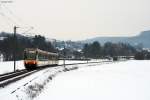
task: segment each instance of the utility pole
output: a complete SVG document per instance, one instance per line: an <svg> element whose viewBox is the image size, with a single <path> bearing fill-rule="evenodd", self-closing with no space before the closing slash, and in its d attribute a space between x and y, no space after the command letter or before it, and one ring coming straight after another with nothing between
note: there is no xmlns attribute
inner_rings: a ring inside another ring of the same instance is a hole
<svg viewBox="0 0 150 100"><path fill-rule="evenodd" d="M56 39L54 39L54 46L56 50Z"/></svg>
<svg viewBox="0 0 150 100"><path fill-rule="evenodd" d="M17 35L16 34L17 28L22 28L20 27L14 26L13 31L14 29L14 43L13 44L14 48L13 53L14 65L14 73L16 70L16 56L17 44ZM32 26L31 28L23 33L23 34L31 30L32 29L34 28Z"/></svg>
<svg viewBox="0 0 150 100"><path fill-rule="evenodd" d="M63 54L64 52L63 57L63 61L64 67L66 70L65 63L65 58L66 54L65 49L65 42L64 45L64 50Z"/></svg>
<svg viewBox="0 0 150 100"><path fill-rule="evenodd" d="M14 56L13 54L14 58L14 73L16 70L16 54L17 46L17 42L16 29L20 27L18 27L14 26L14 52L13 50Z"/></svg>

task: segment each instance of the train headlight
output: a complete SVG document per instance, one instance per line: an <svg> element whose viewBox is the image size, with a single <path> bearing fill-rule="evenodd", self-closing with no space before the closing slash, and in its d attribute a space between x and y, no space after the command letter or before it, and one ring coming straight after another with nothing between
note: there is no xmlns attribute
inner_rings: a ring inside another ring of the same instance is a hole
<svg viewBox="0 0 150 100"><path fill-rule="evenodd" d="M26 61L23 63L28 64Z"/></svg>
<svg viewBox="0 0 150 100"><path fill-rule="evenodd" d="M36 64L36 61L33 61L33 64Z"/></svg>

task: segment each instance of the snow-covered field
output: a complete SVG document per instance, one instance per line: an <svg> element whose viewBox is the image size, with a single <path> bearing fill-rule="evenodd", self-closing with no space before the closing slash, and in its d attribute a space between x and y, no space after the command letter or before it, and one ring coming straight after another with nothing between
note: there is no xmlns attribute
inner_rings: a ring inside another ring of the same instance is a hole
<svg viewBox="0 0 150 100"><path fill-rule="evenodd" d="M3 62L0 62L0 74L2 74L12 72L14 71L14 62L12 61L7 61ZM21 61L16 61L16 70L26 69L25 68L23 62L23 60Z"/></svg>
<svg viewBox="0 0 150 100"><path fill-rule="evenodd" d="M46 90L35 100L48 100L48 98L52 100L150 100L150 61L136 61L132 61L122 62L104 65L100 65L87 67L78 68L80 69L72 71L66 73L62 73L55 78L48 86Z"/></svg>
<svg viewBox="0 0 150 100"><path fill-rule="evenodd" d="M149 79L150 73L150 61L146 60L141 61L135 60L128 60L130 61L116 62L114 63L110 62L89 64L79 65L72 65L67 67L70 68L79 68L77 69L68 71L64 71L63 67L45 69L32 75L25 78L4 88L0 88L0 96L2 100L33 100L31 99L38 100L50 100L48 99L55 100L150 100L150 77Z"/></svg>

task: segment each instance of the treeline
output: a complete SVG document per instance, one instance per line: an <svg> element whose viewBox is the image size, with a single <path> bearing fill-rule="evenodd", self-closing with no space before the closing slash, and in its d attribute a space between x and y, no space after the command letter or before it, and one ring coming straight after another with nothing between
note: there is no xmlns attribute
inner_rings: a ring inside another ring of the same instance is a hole
<svg viewBox="0 0 150 100"><path fill-rule="evenodd" d="M27 37L17 34L17 46L15 50L16 52L16 59L19 60L23 59L23 52L25 48L39 48L39 49L51 52L55 52L59 53L60 57L61 58L65 57L67 59L82 59L93 58L95 59L107 57L126 56L135 56L135 59L140 59L138 60L146 59L150 59L150 52L146 51L142 51L142 48L138 48L134 47L127 43L115 43L107 42L103 45L96 41L92 43L88 44L85 44L82 49L82 50L77 49L77 46L69 45L67 45L65 49L60 48L55 49L50 41L47 41L44 36L38 35L33 36L35 37ZM14 46L14 39L13 34L4 34L6 35L2 37L4 38L0 38L0 54L3 54L4 60L7 61L13 60ZM61 44L60 42L60 44L56 42L57 44L54 45L60 45L60 47L63 47L65 43Z"/></svg>
<svg viewBox="0 0 150 100"><path fill-rule="evenodd" d="M47 41L46 41L45 37L44 37L40 35L35 35L35 36L31 38L32 37L26 37L18 35L17 36L17 48L15 49L16 53L16 59L19 60L23 59L23 52L25 48L37 48L47 51L56 52L56 51L52 45L51 42ZM4 56L4 60L7 61L13 60L14 43L14 39L13 34L11 34L7 35L3 40L0 40L0 51L3 55Z"/></svg>
<svg viewBox="0 0 150 100"><path fill-rule="evenodd" d="M150 52L147 50L144 50L136 52L135 57L136 60L150 60Z"/></svg>
<svg viewBox="0 0 150 100"><path fill-rule="evenodd" d="M136 52L136 49L132 46L130 44L122 43L116 43L106 42L103 46L98 42L96 41L91 44L85 44L82 51L83 51L83 54L85 58L95 58L95 59L104 57L109 56L109 57L120 56L134 56Z"/></svg>

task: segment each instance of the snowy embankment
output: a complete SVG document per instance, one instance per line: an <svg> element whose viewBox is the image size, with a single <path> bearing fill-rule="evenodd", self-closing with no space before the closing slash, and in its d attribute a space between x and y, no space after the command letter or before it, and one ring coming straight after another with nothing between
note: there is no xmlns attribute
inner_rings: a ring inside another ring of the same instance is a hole
<svg viewBox="0 0 150 100"><path fill-rule="evenodd" d="M64 73L59 74L52 82L48 84L47 88L41 95L36 98L36 100L50 100L48 99L55 100L150 100L150 94L149 96L150 90L150 61L137 61L133 60L131 61L121 62L117 63L100 65L87 67L83 67L76 70Z"/></svg>

